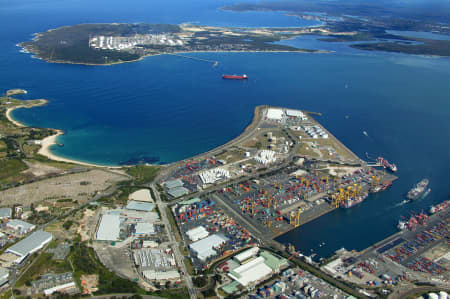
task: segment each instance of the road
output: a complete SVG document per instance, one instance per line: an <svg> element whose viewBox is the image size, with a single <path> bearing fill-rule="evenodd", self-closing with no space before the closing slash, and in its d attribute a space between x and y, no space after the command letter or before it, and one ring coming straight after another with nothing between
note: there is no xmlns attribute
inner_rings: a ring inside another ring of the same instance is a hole
<svg viewBox="0 0 450 299"><path fill-rule="evenodd" d="M191 299L197 298L197 292L193 284L192 279L187 270L184 261L184 257L181 253L179 247L180 244L175 240L174 233L172 230L172 227L168 219L166 210L167 204L161 200L159 193L152 183L150 187L153 191L154 196L155 194L156 203L160 212L161 219L165 226L166 227L168 236L171 243L176 244L173 248L176 261L179 266L182 270L184 274L183 276Z"/></svg>

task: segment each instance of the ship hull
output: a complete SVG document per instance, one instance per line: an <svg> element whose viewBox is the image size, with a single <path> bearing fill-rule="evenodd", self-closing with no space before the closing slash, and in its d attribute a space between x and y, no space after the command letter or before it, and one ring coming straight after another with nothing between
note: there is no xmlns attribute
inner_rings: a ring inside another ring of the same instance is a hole
<svg viewBox="0 0 450 299"><path fill-rule="evenodd" d="M418 183L408 192L406 196L409 200L413 201L423 197L427 196L431 189L427 188L429 181L426 179L424 179Z"/></svg>
<svg viewBox="0 0 450 299"><path fill-rule="evenodd" d="M239 80L244 80L248 79L247 75L222 75L223 80L224 79Z"/></svg>

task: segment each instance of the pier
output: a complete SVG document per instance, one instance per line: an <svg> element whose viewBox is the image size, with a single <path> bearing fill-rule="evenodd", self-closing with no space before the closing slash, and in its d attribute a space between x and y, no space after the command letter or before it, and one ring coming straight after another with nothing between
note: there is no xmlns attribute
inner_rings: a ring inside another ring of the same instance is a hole
<svg viewBox="0 0 450 299"><path fill-rule="evenodd" d="M190 59L205 62L212 63L213 65L213 67L215 67L217 66L219 62L196 57L187 56L179 54L169 53L166 54L169 55Z"/></svg>

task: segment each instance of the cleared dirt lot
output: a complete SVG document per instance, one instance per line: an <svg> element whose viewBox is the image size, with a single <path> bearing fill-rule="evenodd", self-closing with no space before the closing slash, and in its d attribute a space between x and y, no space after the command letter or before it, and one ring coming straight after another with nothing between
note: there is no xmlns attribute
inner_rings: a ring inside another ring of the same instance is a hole
<svg viewBox="0 0 450 299"><path fill-rule="evenodd" d="M134 262L131 256L131 251L128 249L111 247L108 243L102 242L94 242L93 247L98 257L102 263L104 265L111 271L117 273L119 276L127 278L131 280L135 280L139 278L139 277L134 267Z"/></svg>
<svg viewBox="0 0 450 299"><path fill-rule="evenodd" d="M82 202L88 199L98 191L102 191L106 189L110 186L128 178L124 175L96 169L81 173L72 174L40 181L10 189L0 192L0 204L3 206L7 205L20 204L28 206L32 203L36 203L43 200L55 200L68 198Z"/></svg>

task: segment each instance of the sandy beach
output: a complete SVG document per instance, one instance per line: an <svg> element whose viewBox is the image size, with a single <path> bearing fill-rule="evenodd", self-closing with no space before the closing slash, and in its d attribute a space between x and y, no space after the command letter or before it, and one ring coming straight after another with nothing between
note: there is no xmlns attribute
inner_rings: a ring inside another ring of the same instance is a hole
<svg viewBox="0 0 450 299"><path fill-rule="evenodd" d="M33 107L46 105L48 102L48 100L43 99L39 99L39 103L29 104L20 105L8 108L6 111L6 116L8 120L16 126L19 127L25 127L27 126L23 124L13 118L11 114L15 109L24 108L31 108Z"/></svg>
<svg viewBox="0 0 450 299"><path fill-rule="evenodd" d="M15 106L17 107L12 107L7 109L6 112L6 116L8 120L16 126L19 127L24 127L26 126L12 118L11 113L12 111L18 108L23 108L26 106Z"/></svg>
<svg viewBox="0 0 450 299"><path fill-rule="evenodd" d="M56 144L58 144L57 142L57 138L65 133L61 130L55 130L58 132L55 134L47 137L41 140L41 147L38 152L38 154L45 156L50 159L55 161L71 163L85 166L96 167L101 167L114 168L118 169L123 167L117 166L108 166L95 164L91 163L83 162L66 158L55 155L50 151L50 147Z"/></svg>
<svg viewBox="0 0 450 299"><path fill-rule="evenodd" d="M55 155L50 151L50 146L57 144L57 140L58 136L65 134L62 130L55 130L58 132L55 134L47 137L41 140L41 147L37 153L45 156L50 159L55 161L71 163L85 166L94 167L102 167L119 169L123 167L117 166L111 166L101 165L79 161L66 158ZM15 109L24 108L31 108L37 106L41 106L47 104L49 101L42 99L39 103L31 105L20 105L8 108L5 113L8 120L16 126L19 127L26 127L26 126L13 118L11 114Z"/></svg>

